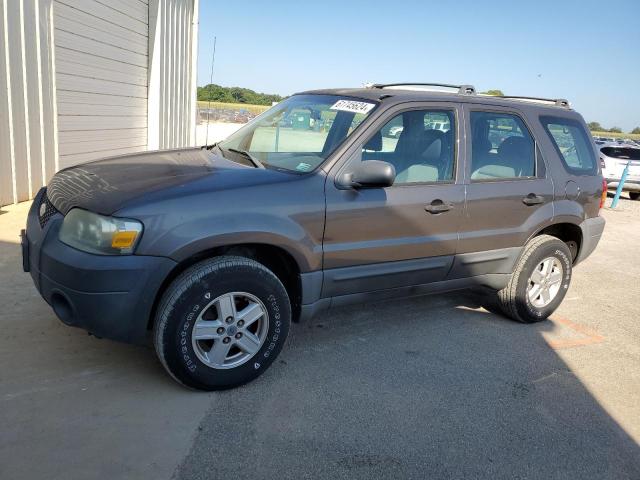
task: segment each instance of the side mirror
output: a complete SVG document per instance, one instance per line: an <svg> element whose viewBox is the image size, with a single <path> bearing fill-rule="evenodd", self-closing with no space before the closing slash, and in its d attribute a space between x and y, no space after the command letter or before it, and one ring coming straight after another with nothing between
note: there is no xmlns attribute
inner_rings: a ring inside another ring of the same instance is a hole
<svg viewBox="0 0 640 480"><path fill-rule="evenodd" d="M396 175L395 168L387 162L375 160L367 160L359 163L354 170L344 173L339 180L339 184L344 187L357 189L366 188L382 188L392 186L395 180Z"/></svg>

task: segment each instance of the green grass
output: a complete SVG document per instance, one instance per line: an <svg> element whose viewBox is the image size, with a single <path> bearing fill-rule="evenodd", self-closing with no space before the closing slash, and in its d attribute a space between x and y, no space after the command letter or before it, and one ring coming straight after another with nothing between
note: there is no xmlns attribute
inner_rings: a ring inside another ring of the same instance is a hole
<svg viewBox="0 0 640 480"><path fill-rule="evenodd" d="M244 109L248 111L253 114L260 114L270 108L270 106L257 105L253 105L240 103L210 102L206 101L198 101L197 104L198 108L205 109L209 108L214 109L230 109L235 110L240 109Z"/></svg>
<svg viewBox="0 0 640 480"><path fill-rule="evenodd" d="M635 140L640 140L640 134L623 133L601 132L593 131L591 132L592 136L604 137L615 138L629 138Z"/></svg>

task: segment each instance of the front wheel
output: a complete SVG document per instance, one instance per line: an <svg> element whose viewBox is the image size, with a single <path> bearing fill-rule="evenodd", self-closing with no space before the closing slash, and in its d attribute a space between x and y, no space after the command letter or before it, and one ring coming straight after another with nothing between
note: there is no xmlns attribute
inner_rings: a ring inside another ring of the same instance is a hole
<svg viewBox="0 0 640 480"><path fill-rule="evenodd" d="M526 323L538 322L546 319L558 308L565 296L570 284L572 272L572 255L567 245L557 238L547 235L540 235L527 243L507 286L498 292L498 298L501 309L506 315L514 320Z"/></svg>
<svg viewBox="0 0 640 480"><path fill-rule="evenodd" d="M277 356L284 345L291 323L291 310L287 292L278 278L262 264L248 258L227 256L203 261L189 268L175 279L164 294L157 312L154 333L155 348L160 361L171 376L179 382L189 387L205 390L217 390L235 387L253 380L265 371Z"/></svg>
<svg viewBox="0 0 640 480"><path fill-rule="evenodd" d="M640 192L629 192L629 196L631 200L639 200L640 198Z"/></svg>

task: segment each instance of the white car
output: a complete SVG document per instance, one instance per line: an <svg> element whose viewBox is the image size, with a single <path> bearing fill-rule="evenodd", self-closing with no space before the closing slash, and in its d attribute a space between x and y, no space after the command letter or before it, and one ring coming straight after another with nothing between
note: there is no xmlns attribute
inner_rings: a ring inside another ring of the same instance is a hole
<svg viewBox="0 0 640 480"><path fill-rule="evenodd" d="M632 200L636 200L640 199L640 147L636 147L629 145L622 145L615 143L608 143L598 147L603 176L607 182L608 188L613 189L617 188L627 163L630 161L629 171L623 187L623 191L627 191Z"/></svg>
<svg viewBox="0 0 640 480"><path fill-rule="evenodd" d="M448 123L440 122L434 122L430 124L426 127L428 128L441 131L446 133L449 129L449 125Z"/></svg>
<svg viewBox="0 0 640 480"><path fill-rule="evenodd" d="M394 126L389 129L389 134L390 136L398 139L403 131L403 126Z"/></svg>

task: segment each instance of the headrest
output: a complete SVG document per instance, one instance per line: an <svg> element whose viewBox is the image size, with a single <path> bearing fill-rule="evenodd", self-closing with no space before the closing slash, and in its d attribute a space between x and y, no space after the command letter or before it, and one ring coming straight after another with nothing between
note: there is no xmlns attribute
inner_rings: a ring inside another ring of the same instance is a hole
<svg viewBox="0 0 640 480"><path fill-rule="evenodd" d="M498 149L498 154L504 156L509 155L518 156L529 153L531 152L532 142L525 138L517 136L512 136L505 139L500 145Z"/></svg>
<svg viewBox="0 0 640 480"><path fill-rule="evenodd" d="M436 139L441 139L445 134L441 130L433 129L428 129L424 131L424 138L427 142L431 142Z"/></svg>
<svg viewBox="0 0 640 480"><path fill-rule="evenodd" d="M364 149L370 151L381 151L383 146L382 141L382 134L380 130L375 134L368 140L364 146Z"/></svg>

